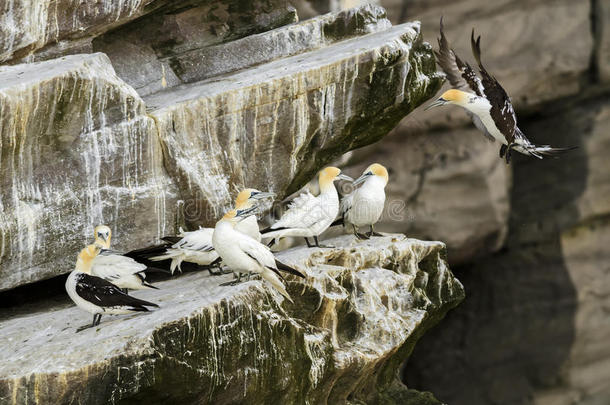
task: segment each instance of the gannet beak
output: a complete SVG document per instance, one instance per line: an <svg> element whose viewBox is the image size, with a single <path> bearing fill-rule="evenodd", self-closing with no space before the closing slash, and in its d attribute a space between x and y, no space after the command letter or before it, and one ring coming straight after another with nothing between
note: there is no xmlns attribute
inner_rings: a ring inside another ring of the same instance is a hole
<svg viewBox="0 0 610 405"><path fill-rule="evenodd" d="M370 172L366 172L368 173L365 173L355 180L353 181L353 185L358 185L362 183L371 176L374 175Z"/></svg>
<svg viewBox="0 0 610 405"><path fill-rule="evenodd" d="M441 106L447 103L447 100L443 99L444 98L439 98L439 99L432 103L423 110L426 111L434 107Z"/></svg>
<svg viewBox="0 0 610 405"><path fill-rule="evenodd" d="M237 210L236 215L236 217L240 217L241 218L246 217L255 212L256 211L256 207L253 207L249 208L241 210Z"/></svg>
<svg viewBox="0 0 610 405"><path fill-rule="evenodd" d="M258 192L252 195L251 194L251 198L259 200L262 199L269 198L273 198L277 195L275 193L271 192Z"/></svg>
<svg viewBox="0 0 610 405"><path fill-rule="evenodd" d="M354 181L353 178L350 177L344 174L340 173L341 174L337 175L337 179L340 179L348 181Z"/></svg>

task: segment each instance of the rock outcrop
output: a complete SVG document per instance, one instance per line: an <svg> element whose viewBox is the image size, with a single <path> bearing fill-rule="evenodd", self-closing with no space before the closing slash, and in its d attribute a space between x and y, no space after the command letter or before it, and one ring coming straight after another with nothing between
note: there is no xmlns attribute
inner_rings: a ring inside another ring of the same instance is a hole
<svg viewBox="0 0 610 405"><path fill-rule="evenodd" d="M439 242L424 242L396 235L359 242L347 235L328 242L338 247L331 249L296 248L279 254L278 258L307 274L307 280L288 277L287 287L295 302L291 304L260 281L249 281L234 287L219 287L231 276L211 277L205 272L191 273L156 285L162 290L135 292L136 296L159 303L161 308L151 313L136 316L104 317L100 326L75 334L75 328L90 321L89 315L68 304L39 303L39 313L14 315L0 322L3 338L1 342L0 402L9 404L46 403L163 403L169 401L180 403L221 404L236 403L263 404L274 402L309 404L329 403L440 404L429 394L408 390L398 381L401 365L420 336L463 299L465 291L446 265L444 245Z"/></svg>
<svg viewBox="0 0 610 405"><path fill-rule="evenodd" d="M161 235L176 232L178 225L211 225L228 206L238 190L246 186L269 190L283 196L299 188L321 167L348 150L378 141L407 114L438 90L442 79L435 68L430 46L422 41L417 22L391 27L382 8L368 6L285 26L295 20L294 9L282 1L257 1L244 8L237 7L238 1L228 0L212 4L204 1L187 2L181 7L154 2L126 2L123 8L102 14L86 7L65 33L37 32L30 39L11 30L15 39L2 55L14 64L26 50L30 59L41 60L54 55L51 48L70 54L75 42L91 44L86 50L108 52L65 56L36 63L0 67L2 118L0 133L0 211L0 290L62 274L73 268L74 255L98 223L107 223L113 227L118 248L126 250L155 243ZM16 24L28 25L30 20L20 19L16 5L9 14ZM47 11L35 17L46 23Z"/></svg>

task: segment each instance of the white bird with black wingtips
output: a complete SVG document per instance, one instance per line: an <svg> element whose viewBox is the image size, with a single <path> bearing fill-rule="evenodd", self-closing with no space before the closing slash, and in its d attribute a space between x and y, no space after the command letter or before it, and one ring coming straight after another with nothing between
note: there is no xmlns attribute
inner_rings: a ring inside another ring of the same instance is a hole
<svg viewBox="0 0 610 405"><path fill-rule="evenodd" d="M144 312L149 311L148 307L158 307L158 305L147 301L142 300L126 294L117 286L102 278L91 274L91 268L94 260L101 250L99 246L93 244L86 247L79 253L75 268L71 273L66 281L65 287L68 294L74 303L80 308L93 314L93 320L92 324L79 328L77 331L96 326L100 323L102 314L126 314L136 312Z"/></svg>
<svg viewBox="0 0 610 405"><path fill-rule="evenodd" d="M438 62L453 88L445 92L435 101L425 109L449 104L460 106L467 110L475 125L492 142L496 140L502 144L500 151L500 157L505 157L506 163L510 162L512 150L541 159L558 155L574 148L555 148L548 145L541 146L533 144L517 126L516 116L510 98L495 78L486 71L481 62L480 35L475 41L473 29L471 37L471 48L479 67L480 79L469 64L462 61L449 46L443 31L443 23L441 18L439 45L439 50L436 54Z"/></svg>
<svg viewBox="0 0 610 405"><path fill-rule="evenodd" d="M145 281L146 276L145 271L149 268L145 265L138 262L132 258L125 256L120 252L110 250L111 239L112 235L111 229L105 225L100 225L95 228L94 232L95 240L94 244L102 250L92 261L91 274L104 279L125 290L158 289Z"/></svg>
<svg viewBox="0 0 610 405"><path fill-rule="evenodd" d="M367 239L373 236L383 236L374 231L374 224L378 222L383 212L385 201L385 188L389 178L387 169L380 164L374 163L365 169L362 175L352 183L355 186L363 184L351 193L345 196L341 201L341 212L343 216L344 223L352 225L354 233L359 239ZM358 227L369 226L370 230L368 235L358 233Z"/></svg>
<svg viewBox="0 0 610 405"><path fill-rule="evenodd" d="M216 225L213 236L213 245L225 264L235 272L241 274L258 274L291 302L293 302L282 281L283 277L278 270L282 270L301 277L306 277L295 269L277 262L274 255L267 246L236 230L237 224L250 214L251 209L246 210L232 210L226 213Z"/></svg>
<svg viewBox="0 0 610 405"><path fill-rule="evenodd" d="M320 172L318 177L320 192L319 196L314 196L308 192L302 194L293 200L288 209L279 220L270 227L261 232L264 239L271 238L275 240L284 237L304 237L308 247L329 247L318 244L318 236L328 228L338 215L339 209L339 197L334 184L335 180L341 179L353 181L349 176L341 174L341 170L335 167L327 167ZM309 237L313 237L314 245L310 244Z"/></svg>
<svg viewBox="0 0 610 405"><path fill-rule="evenodd" d="M187 232L180 230L180 234L176 237L166 237L165 240L175 243L162 255L151 257L150 260L154 261L158 261L171 259L170 269L173 274L176 269L181 270L181 264L183 261L193 263L204 266L212 265L218 262L219 256L212 244L212 236L215 228L201 228L198 230ZM235 208L242 210L253 208L263 199L275 196L274 193L260 191L252 188L248 188L241 191L238 195L235 202ZM261 237L256 216L253 209L252 214L239 223L235 229L259 241Z"/></svg>

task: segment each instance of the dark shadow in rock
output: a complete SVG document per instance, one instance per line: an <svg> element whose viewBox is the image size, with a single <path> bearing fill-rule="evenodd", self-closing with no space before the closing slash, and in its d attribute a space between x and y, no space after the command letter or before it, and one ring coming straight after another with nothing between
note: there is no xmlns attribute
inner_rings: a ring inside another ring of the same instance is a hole
<svg viewBox="0 0 610 405"><path fill-rule="evenodd" d="M557 146L580 146L558 159L540 160L516 155L513 163L514 185L511 194L511 212L509 233L505 249L480 262L452 269L466 288L466 299L418 343L404 370L403 380L411 389L432 391L439 400L454 405L503 404L530 404L538 391L564 385L562 369L569 356L575 336L576 291L565 263L560 240L561 231L579 222L579 216L576 204L586 187L588 160L582 143L591 133L591 119L597 107L595 100L580 107L564 105L550 114L526 122L521 128L536 143Z"/></svg>

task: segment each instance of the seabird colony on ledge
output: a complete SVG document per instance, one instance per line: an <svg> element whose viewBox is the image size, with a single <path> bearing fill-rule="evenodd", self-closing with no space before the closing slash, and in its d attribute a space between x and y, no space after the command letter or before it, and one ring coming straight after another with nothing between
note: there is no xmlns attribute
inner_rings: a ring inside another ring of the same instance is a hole
<svg viewBox="0 0 610 405"><path fill-rule="evenodd" d="M286 237L303 237L310 248L333 248L319 243L318 237L332 225L350 225L356 238L365 239L382 235L374 231L374 224L378 222L384 209L385 189L389 179L387 169L379 163L374 163L365 169L362 175L354 181L335 167L328 167L320 171L318 177L320 192L317 197L306 191L294 199L280 219L266 230L259 231L256 213L261 200L274 197L273 193L247 188L237 195L234 208L226 213L213 228L203 228L190 232L180 231L179 235L162 238L167 244L124 254L110 249L111 229L104 225L96 226L94 233L94 243L80 251L74 270L67 279L66 289L70 297L78 307L93 314L93 323L77 330L99 325L102 314L121 314L146 311L158 305L127 295L128 290L157 288L145 281L147 270L166 271L149 267L135 260L145 258L153 262L171 259L170 268L171 275L185 262L205 267L213 274L221 274L221 262L236 274L236 280L222 285L233 285L240 282L243 274L249 280L252 274L258 275L289 301L294 302L285 287L282 272L305 278L301 272L277 260L270 248L277 240ZM479 130L491 141L497 140L501 143L500 156L509 164L512 150L538 158L555 156L573 148L554 148L547 145L538 146L529 141L517 126L515 113L509 97L495 78L481 64L480 37L475 40L473 31L471 38L472 49L481 77L450 48L444 33L441 18L437 62L445 73L452 87L427 108L451 104L463 107ZM340 179L353 181L354 190L340 201L334 182ZM361 227L370 227L368 234L358 232ZM269 246L260 242L264 239L270 240Z"/></svg>

